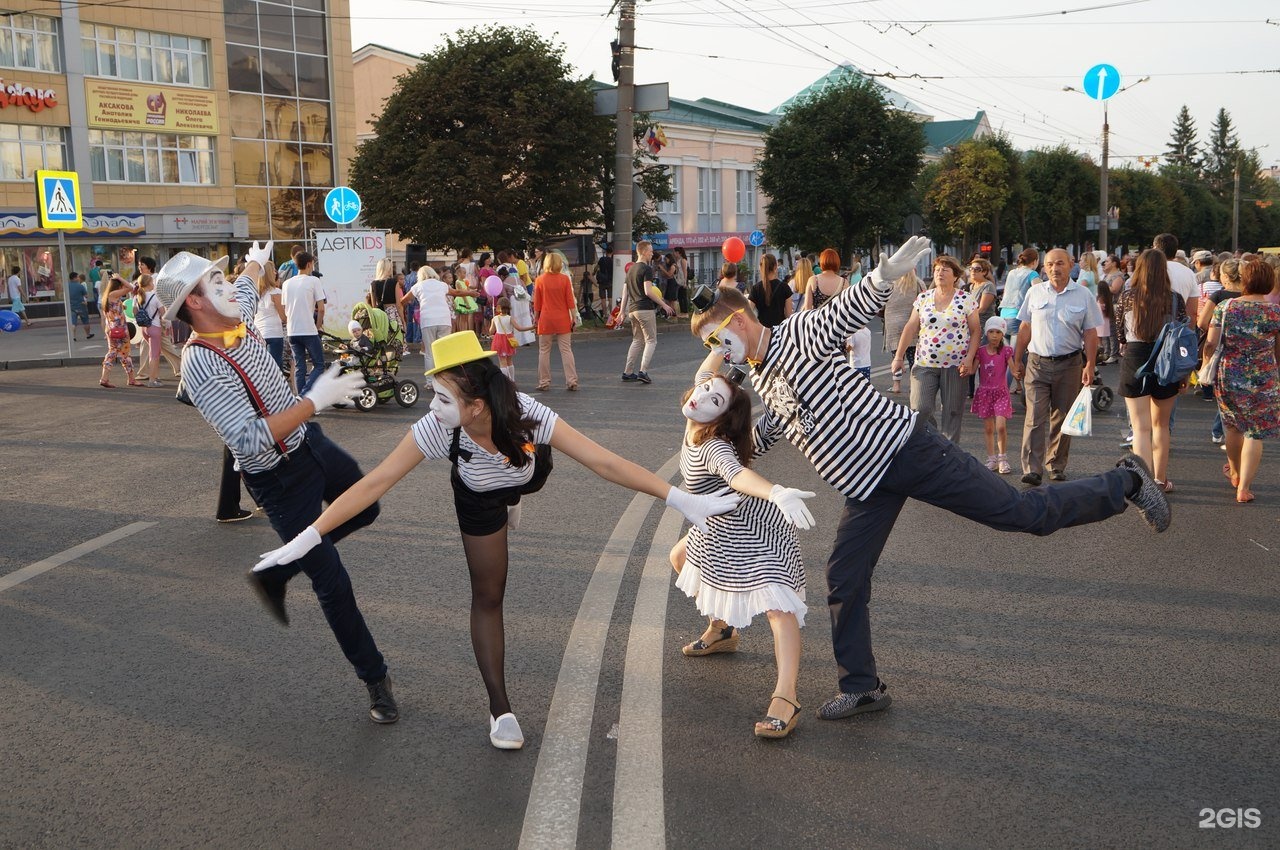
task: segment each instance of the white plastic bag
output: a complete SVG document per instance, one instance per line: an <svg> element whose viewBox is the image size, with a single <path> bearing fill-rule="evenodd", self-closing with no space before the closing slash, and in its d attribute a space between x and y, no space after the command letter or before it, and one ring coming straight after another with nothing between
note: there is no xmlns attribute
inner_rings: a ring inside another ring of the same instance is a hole
<svg viewBox="0 0 1280 850"><path fill-rule="evenodd" d="M1093 388L1086 386L1081 389L1067 415L1061 430L1062 434L1075 437L1084 437L1091 436L1092 430L1092 400Z"/></svg>

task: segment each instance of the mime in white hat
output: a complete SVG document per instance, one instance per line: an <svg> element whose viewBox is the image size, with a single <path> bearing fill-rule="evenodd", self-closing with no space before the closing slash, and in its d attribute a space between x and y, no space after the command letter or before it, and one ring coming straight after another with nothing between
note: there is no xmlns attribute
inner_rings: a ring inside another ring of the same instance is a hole
<svg viewBox="0 0 1280 850"><path fill-rule="evenodd" d="M319 517L324 502L335 499L363 476L354 459L324 435L312 416L354 396L365 383L359 371L342 374L338 363L318 378L303 397L297 397L253 325L258 299L256 280L272 252L273 242L261 246L254 241L243 273L232 283L225 278L227 256L212 262L188 252L179 252L160 269L155 289L167 313L191 325L194 332L183 353L181 369L185 393L230 450L246 486L283 542L293 539ZM289 624L284 602L288 580L301 571L307 575L341 649L369 691L371 718L378 723L393 723L399 718L384 660L358 609L349 577L333 544L376 518L380 509L376 503L317 541L305 556L291 563L248 573L251 585L277 620Z"/></svg>

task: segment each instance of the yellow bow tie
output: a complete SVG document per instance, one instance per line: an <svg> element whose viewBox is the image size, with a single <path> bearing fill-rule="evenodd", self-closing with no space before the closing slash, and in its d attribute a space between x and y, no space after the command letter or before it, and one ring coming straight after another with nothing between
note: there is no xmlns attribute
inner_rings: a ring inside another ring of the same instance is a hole
<svg viewBox="0 0 1280 850"><path fill-rule="evenodd" d="M196 333L195 335L200 338L207 338L212 339L221 338L225 347L229 348L235 346L238 340L242 340L246 337L247 331L246 325L242 322L232 329L225 331L210 333Z"/></svg>

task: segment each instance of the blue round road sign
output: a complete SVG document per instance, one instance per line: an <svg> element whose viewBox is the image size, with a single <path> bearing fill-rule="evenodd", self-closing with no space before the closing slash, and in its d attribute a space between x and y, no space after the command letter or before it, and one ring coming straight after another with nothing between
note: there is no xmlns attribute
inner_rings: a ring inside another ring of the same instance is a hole
<svg viewBox="0 0 1280 850"><path fill-rule="evenodd" d="M325 197L325 212L332 221L338 224L350 224L358 218L362 207L361 201L357 193L345 186L339 186L330 190Z"/></svg>
<svg viewBox="0 0 1280 850"><path fill-rule="evenodd" d="M1119 90L1121 82L1120 74L1116 68L1109 64L1102 63L1094 66L1087 71L1083 79L1084 92L1091 98L1104 101L1115 95Z"/></svg>
<svg viewBox="0 0 1280 850"><path fill-rule="evenodd" d="M749 244L754 247L759 247L763 245L765 241L765 235L762 231L757 229L750 233L748 239Z"/></svg>

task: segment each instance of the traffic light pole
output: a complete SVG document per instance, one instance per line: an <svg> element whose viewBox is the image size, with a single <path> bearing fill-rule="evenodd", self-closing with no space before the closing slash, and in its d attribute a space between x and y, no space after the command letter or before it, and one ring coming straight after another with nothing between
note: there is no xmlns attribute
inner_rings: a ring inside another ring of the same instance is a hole
<svg viewBox="0 0 1280 850"><path fill-rule="evenodd" d="M633 223L634 96L635 0L621 0L619 14L619 46L617 94L614 206L614 230L612 244L613 279L616 285L625 279L625 269L632 256L631 248Z"/></svg>

